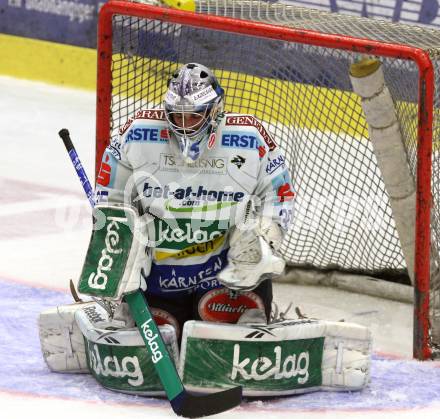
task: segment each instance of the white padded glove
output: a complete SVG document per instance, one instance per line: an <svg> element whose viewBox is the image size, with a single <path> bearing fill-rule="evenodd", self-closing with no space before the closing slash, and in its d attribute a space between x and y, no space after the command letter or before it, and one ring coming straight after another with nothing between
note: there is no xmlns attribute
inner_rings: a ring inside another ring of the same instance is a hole
<svg viewBox="0 0 440 419"><path fill-rule="evenodd" d="M228 265L218 275L219 281L225 286L234 290L241 290L245 291L254 289L268 276L264 274L273 274L278 275L283 272L285 265L284 259L274 254L279 247L283 238L283 234L281 228L269 218L263 217L257 219L255 225L251 227L245 224L240 228L236 227L232 232L229 240L230 248L228 254Z"/></svg>

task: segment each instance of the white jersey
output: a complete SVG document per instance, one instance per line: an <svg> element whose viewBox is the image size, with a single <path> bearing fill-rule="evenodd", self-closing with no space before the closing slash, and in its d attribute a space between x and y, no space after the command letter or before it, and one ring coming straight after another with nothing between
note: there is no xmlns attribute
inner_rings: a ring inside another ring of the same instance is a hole
<svg viewBox="0 0 440 419"><path fill-rule="evenodd" d="M237 114L223 114L215 132L209 137L207 148L202 157L193 164L186 164L180 159L176 144L170 134L164 112L160 110L141 110L123 126L118 137L113 139L104 154L97 182L96 202L124 202L133 204L147 220L147 227L153 261L148 281L149 292L168 295L180 292L191 292L195 289L206 287L212 288L218 272L225 267L228 244L228 232L234 226L239 226L247 217L262 214L271 218L286 230L292 215L293 193L290 178L284 158L278 148L261 123L253 116Z"/></svg>

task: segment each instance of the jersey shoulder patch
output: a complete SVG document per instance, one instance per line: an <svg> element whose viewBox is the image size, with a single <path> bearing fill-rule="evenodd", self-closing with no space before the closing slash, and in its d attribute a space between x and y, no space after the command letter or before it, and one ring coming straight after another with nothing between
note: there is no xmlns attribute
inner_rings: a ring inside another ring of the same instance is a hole
<svg viewBox="0 0 440 419"><path fill-rule="evenodd" d="M163 110L157 109L147 109L143 110L139 110L135 115L135 119L141 119L158 120L165 121L165 113Z"/></svg>
<svg viewBox="0 0 440 419"><path fill-rule="evenodd" d="M117 160L121 160L121 142L120 144L119 139L116 135L115 137L112 137L108 146L106 150L107 151L113 155Z"/></svg>
<svg viewBox="0 0 440 419"><path fill-rule="evenodd" d="M143 119L161 121L165 121L165 114L163 110L157 109L141 109L135 113L135 117L130 117L120 129L119 131L119 135L124 135L130 127L135 120Z"/></svg>
<svg viewBox="0 0 440 419"><path fill-rule="evenodd" d="M126 132L133 122L134 120L134 118L130 117L125 123L119 130L119 135L121 135L121 136Z"/></svg>
<svg viewBox="0 0 440 419"><path fill-rule="evenodd" d="M147 109L145 110L140 110L136 113L134 118L127 126L121 136L121 143L124 145L131 143L141 143L164 144L168 142L170 135L165 117L165 114L163 110L155 109L156 110Z"/></svg>
<svg viewBox="0 0 440 419"><path fill-rule="evenodd" d="M226 119L225 124L227 126L250 126L255 127L265 142L268 147L270 151L274 150L277 146L275 142L259 120L254 117L255 116L249 115L234 114L232 115L226 115Z"/></svg>

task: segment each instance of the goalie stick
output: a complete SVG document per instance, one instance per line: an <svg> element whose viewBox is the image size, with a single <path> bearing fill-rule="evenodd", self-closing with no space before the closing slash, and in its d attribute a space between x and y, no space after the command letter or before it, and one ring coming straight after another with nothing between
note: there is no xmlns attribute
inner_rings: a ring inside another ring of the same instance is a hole
<svg viewBox="0 0 440 419"><path fill-rule="evenodd" d="M157 325L152 316L143 292L139 290L124 297L130 308L130 311L138 327L140 333L144 341L156 371L160 379L173 410L177 415L190 418L194 418L217 414L238 406L242 399L242 387L238 386L219 392L208 394L196 394L190 393L185 389L158 329ZM94 207L93 190L71 140L68 129L61 129L58 134L62 139L86 194L92 207ZM150 343L144 332L149 329L153 335L158 335L155 339L162 355L161 359L153 358L153 354L149 345Z"/></svg>

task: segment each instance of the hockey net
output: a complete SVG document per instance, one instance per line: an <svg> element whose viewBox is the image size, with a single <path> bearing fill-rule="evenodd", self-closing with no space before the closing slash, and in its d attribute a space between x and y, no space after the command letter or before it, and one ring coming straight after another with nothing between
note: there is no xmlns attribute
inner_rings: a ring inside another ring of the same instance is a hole
<svg viewBox="0 0 440 419"><path fill-rule="evenodd" d="M98 59L97 166L107 141L141 107L160 107L169 77L184 62L199 62L213 69L226 93L226 111L253 114L262 120L285 154L294 184L296 203L293 225L282 247L284 257L291 266L361 273L378 277L392 277L409 282L406 263L382 174L378 166L359 96L355 94L349 76L349 67L364 54L372 54L380 59L386 82L394 102L407 161L417 190L417 222L411 227L418 233L414 250L415 322L414 355L418 358L428 358L440 340L435 331L440 322L440 286L438 277L440 238L439 222L440 212L440 168L438 110L439 57L440 33L431 30L259 1L206 0L195 2L198 15L144 4L109 1L100 12ZM417 60L422 55L425 65Z"/></svg>

